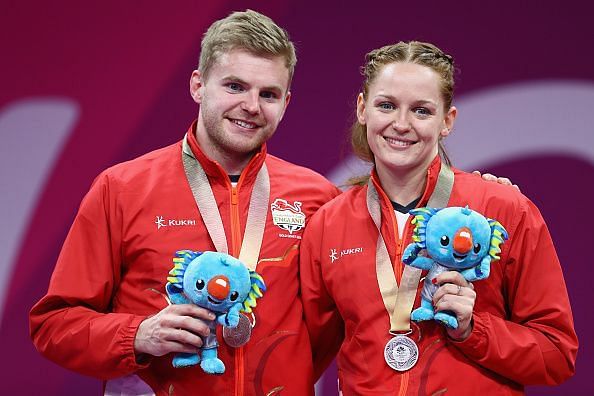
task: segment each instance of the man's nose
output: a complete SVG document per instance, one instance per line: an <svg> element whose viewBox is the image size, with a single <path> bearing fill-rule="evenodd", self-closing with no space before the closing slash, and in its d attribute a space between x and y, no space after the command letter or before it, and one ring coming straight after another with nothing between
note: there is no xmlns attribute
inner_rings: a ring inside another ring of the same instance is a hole
<svg viewBox="0 0 594 396"><path fill-rule="evenodd" d="M258 114L260 111L260 107L259 96L257 92L247 92L242 103L241 108L245 111L251 114Z"/></svg>

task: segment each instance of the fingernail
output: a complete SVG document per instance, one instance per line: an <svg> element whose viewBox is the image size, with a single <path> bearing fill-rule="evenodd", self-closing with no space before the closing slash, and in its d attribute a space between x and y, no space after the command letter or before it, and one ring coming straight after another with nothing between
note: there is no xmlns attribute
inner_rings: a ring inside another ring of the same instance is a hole
<svg viewBox="0 0 594 396"><path fill-rule="evenodd" d="M437 284L437 280L438 279L434 278L430 281L434 284Z"/></svg>
<svg viewBox="0 0 594 396"><path fill-rule="evenodd" d="M213 313L209 313L208 317L209 317L210 320L214 320L216 317Z"/></svg>

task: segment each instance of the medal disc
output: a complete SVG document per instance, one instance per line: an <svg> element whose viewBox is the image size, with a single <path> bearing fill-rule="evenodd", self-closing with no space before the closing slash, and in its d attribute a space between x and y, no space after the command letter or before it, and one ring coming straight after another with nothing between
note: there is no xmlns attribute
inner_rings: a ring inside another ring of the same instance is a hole
<svg viewBox="0 0 594 396"><path fill-rule="evenodd" d="M401 372L406 371L413 367L417 362L419 355L418 347L412 339L403 335L396 335L395 337L389 340L384 349L384 355L386 363L393 369Z"/></svg>
<svg viewBox="0 0 594 396"><path fill-rule="evenodd" d="M239 316L239 322L237 326L233 328L231 328L224 326L223 329L223 338L227 345L235 348L240 347L246 344L249 340L251 336L252 326L250 321L245 315L241 314Z"/></svg>

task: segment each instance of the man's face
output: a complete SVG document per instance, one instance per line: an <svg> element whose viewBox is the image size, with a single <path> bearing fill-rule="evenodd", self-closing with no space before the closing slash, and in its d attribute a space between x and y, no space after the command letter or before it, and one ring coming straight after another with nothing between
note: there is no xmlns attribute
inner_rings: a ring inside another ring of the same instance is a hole
<svg viewBox="0 0 594 396"><path fill-rule="evenodd" d="M218 161L225 167L243 167L264 142L273 135L289 102L290 95L288 91L289 73L283 57L262 57L240 49L235 49L221 54L211 67L205 79L197 70L193 73L191 81L191 92L194 99L200 106L196 131L197 139L201 147L210 158ZM229 172L238 169L225 169Z"/></svg>

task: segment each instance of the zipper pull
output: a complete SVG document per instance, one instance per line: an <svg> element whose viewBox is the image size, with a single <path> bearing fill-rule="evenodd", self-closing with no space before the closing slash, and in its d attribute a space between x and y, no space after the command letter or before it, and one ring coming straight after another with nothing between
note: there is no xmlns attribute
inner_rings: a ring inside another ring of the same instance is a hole
<svg viewBox="0 0 594 396"><path fill-rule="evenodd" d="M238 203L238 199L237 188L232 186L231 204L233 205L237 205Z"/></svg>

